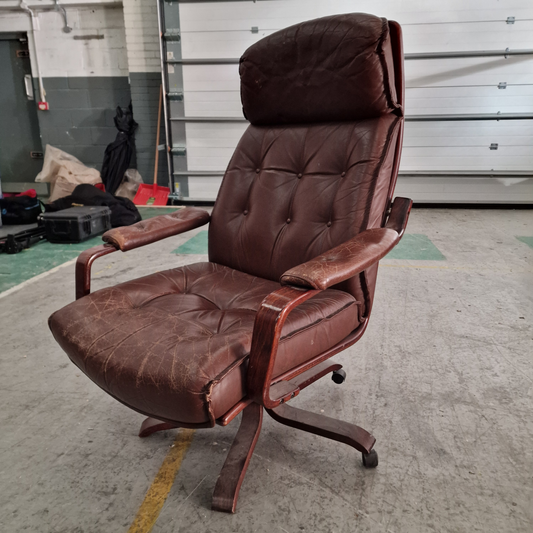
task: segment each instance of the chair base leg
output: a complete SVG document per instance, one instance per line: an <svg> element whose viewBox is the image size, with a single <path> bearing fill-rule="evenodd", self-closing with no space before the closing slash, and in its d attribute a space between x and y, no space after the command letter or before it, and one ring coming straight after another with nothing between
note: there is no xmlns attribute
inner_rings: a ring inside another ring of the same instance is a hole
<svg viewBox="0 0 533 533"><path fill-rule="evenodd" d="M149 436L157 432L176 428L180 426L159 420L154 418L148 417L143 422L140 429L139 433L139 437L144 438Z"/></svg>
<svg viewBox="0 0 533 533"><path fill-rule="evenodd" d="M231 513L235 513L240 488L243 481L261 429L263 414L263 406L252 402L243 411L242 421L219 476L213 493L212 504L212 510Z"/></svg>
<svg viewBox="0 0 533 533"><path fill-rule="evenodd" d="M370 453L376 440L370 433L356 425L289 406L285 403L273 409L266 409L269 415L279 423L349 445L361 452L365 457Z"/></svg>

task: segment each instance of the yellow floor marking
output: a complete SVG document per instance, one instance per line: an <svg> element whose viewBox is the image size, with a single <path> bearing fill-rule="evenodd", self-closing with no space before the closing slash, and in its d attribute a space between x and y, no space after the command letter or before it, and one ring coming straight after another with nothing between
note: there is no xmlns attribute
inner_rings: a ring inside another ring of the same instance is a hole
<svg viewBox="0 0 533 533"><path fill-rule="evenodd" d="M389 264L380 263L380 267L393 268L402 268L425 269L429 269L467 271L481 272L502 273L529 273L533 271L529 269L513 269L515 268L504 269L472 267L448 266L424 265Z"/></svg>
<svg viewBox="0 0 533 533"><path fill-rule="evenodd" d="M392 264L380 263L381 267L404 268L430 269L456 269L461 270L466 269L463 267L453 267L437 265L416 265L396 264Z"/></svg>
<svg viewBox="0 0 533 533"><path fill-rule="evenodd" d="M135 518L127 533L149 533L155 524L174 482L175 477L178 472L182 462L192 442L195 430L181 428L173 444L163 462L139 509Z"/></svg>

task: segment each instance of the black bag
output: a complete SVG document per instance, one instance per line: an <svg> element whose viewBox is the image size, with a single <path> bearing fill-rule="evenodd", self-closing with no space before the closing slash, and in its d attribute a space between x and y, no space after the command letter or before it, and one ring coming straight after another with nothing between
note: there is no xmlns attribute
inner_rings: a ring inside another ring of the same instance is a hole
<svg viewBox="0 0 533 533"><path fill-rule="evenodd" d="M137 208L129 199L121 197L116 197L109 193L104 192L90 184L80 184L74 190L72 195L61 198L51 203L45 205L45 212L53 212L69 208L75 206L108 206L111 210L111 225L113 228L123 226L131 225L141 220L141 216Z"/></svg>
<svg viewBox="0 0 533 533"><path fill-rule="evenodd" d="M119 130L114 141L106 147L101 173L101 178L107 191L114 195L121 183L125 172L129 167L132 156L135 150L135 143L134 134L135 130L138 125L133 118L132 104L130 102L129 106L123 110L119 105L116 109L116 115L114 118L115 126Z"/></svg>
<svg viewBox="0 0 533 533"><path fill-rule="evenodd" d="M28 196L18 196L0 199L0 210L3 224L9 225L26 224L32 224L37 222L37 218L42 213L41 202L36 198L32 198Z"/></svg>

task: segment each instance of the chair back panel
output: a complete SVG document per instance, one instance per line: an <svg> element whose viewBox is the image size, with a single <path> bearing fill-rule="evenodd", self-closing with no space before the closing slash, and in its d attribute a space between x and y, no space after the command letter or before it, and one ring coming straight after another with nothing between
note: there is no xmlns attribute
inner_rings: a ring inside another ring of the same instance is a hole
<svg viewBox="0 0 533 533"><path fill-rule="evenodd" d="M397 87L404 82L395 78L395 64L387 20L369 15L354 14L328 17L287 28L260 41L246 51L241 60L241 92L245 114L252 122L240 141L226 171L213 212L209 232L209 260L265 279L278 280L285 271L318 255L353 237L365 229L381 226L388 205L394 171L399 157L398 141L404 125ZM359 276L342 284L341 288L370 306L375 268L367 280Z"/></svg>
<svg viewBox="0 0 533 533"><path fill-rule="evenodd" d="M353 123L341 123L286 127L262 126L250 126L239 143L225 175L212 217L209 239L209 260L265 279L278 280L285 271L349 239L368 227L380 226L391 174L380 172L383 163L387 161L387 152L396 137L400 119L392 114L377 119L369 119Z"/></svg>

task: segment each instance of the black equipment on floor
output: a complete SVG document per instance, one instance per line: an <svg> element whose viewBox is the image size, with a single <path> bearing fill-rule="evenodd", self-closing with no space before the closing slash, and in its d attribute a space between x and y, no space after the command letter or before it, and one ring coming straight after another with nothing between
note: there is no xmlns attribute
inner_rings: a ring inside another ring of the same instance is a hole
<svg viewBox="0 0 533 533"><path fill-rule="evenodd" d="M131 225L141 220L141 216L137 208L132 201L126 198L114 196L108 192L104 192L92 185L88 184L80 184L74 190L70 196L64 197L45 205L45 212L55 212L75 206L106 206L110 208L111 212L111 225L113 228L123 226Z"/></svg>
<svg viewBox="0 0 533 533"><path fill-rule="evenodd" d="M43 213L40 218L44 227L47 240L53 243L78 243L105 232L111 228L111 208L103 206L82 206L80 207L73 207L59 211Z"/></svg>
<svg viewBox="0 0 533 533"><path fill-rule="evenodd" d="M42 213L41 202L36 198L24 195L22 196L0 198L0 211L2 218L2 223L8 225L31 224L37 222L37 217Z"/></svg>
<svg viewBox="0 0 533 533"><path fill-rule="evenodd" d="M46 239L45 231L44 227L38 227L22 231L15 234L9 234L5 237L0 238L0 253L14 254L18 253L41 241Z"/></svg>

